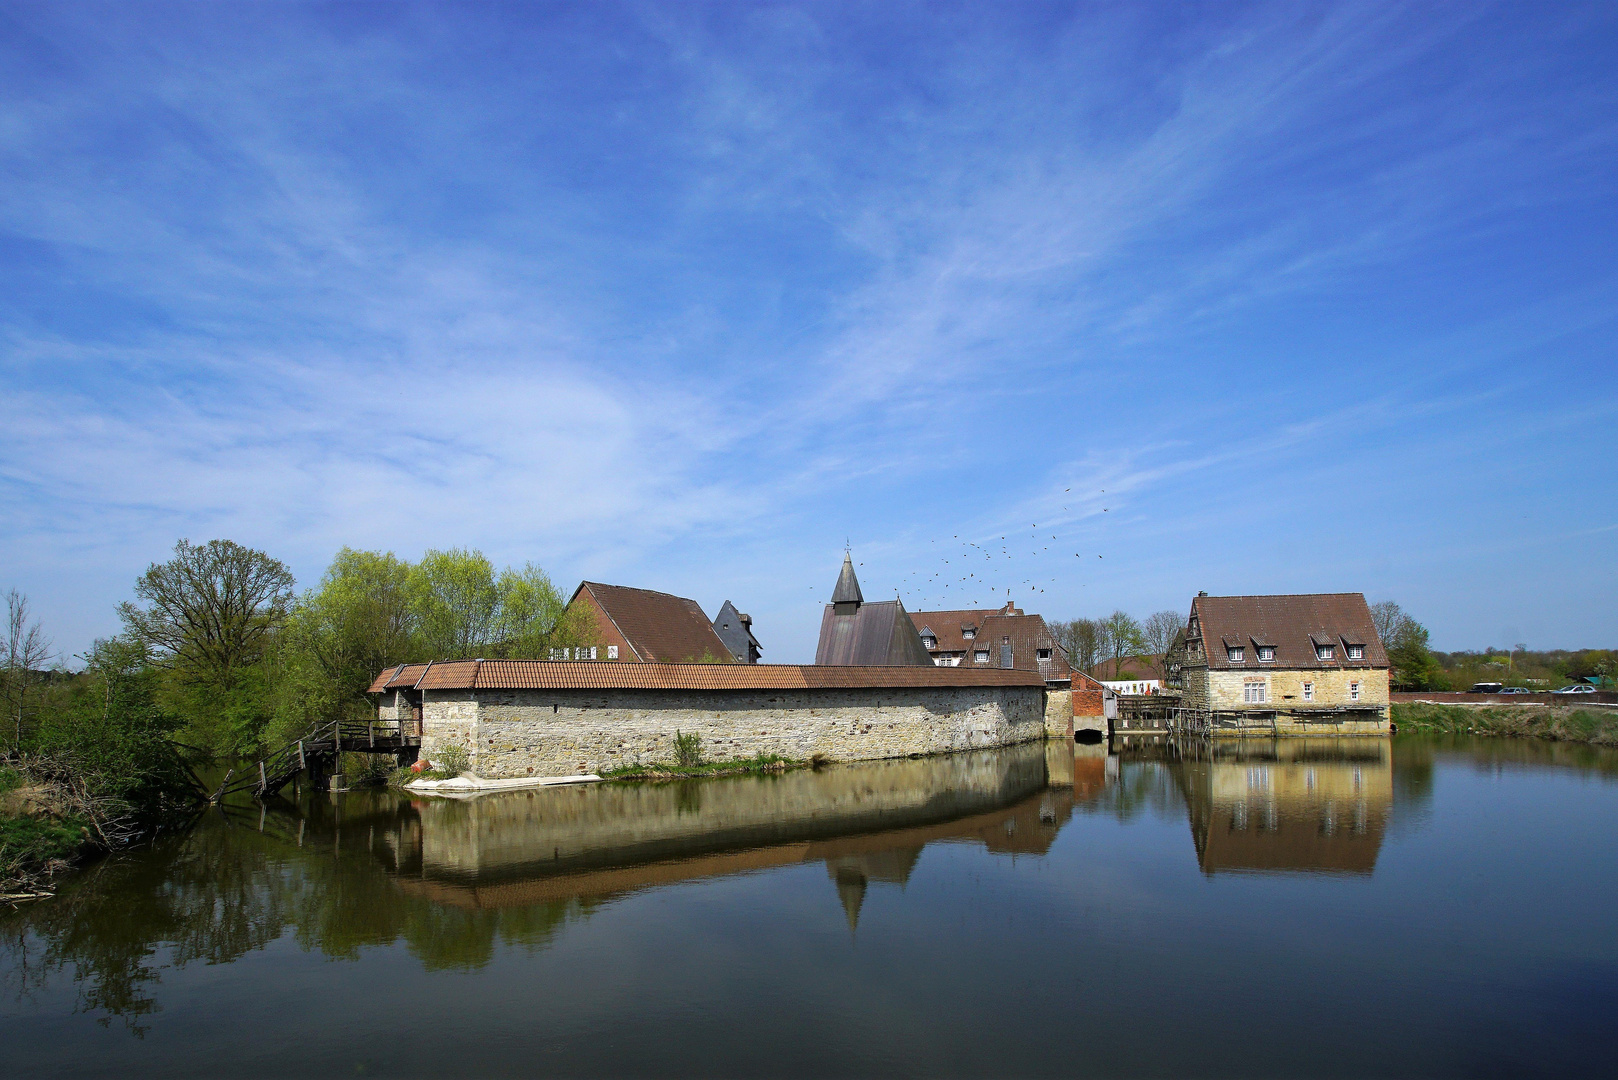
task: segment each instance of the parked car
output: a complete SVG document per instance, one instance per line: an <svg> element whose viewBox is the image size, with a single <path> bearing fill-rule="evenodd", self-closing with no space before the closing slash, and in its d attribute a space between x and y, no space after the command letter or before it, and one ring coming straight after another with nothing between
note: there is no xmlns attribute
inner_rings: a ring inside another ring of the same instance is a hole
<svg viewBox="0 0 1618 1080"><path fill-rule="evenodd" d="M1536 692L1526 687L1504 687L1497 692L1503 694L1528 694Z"/></svg>
<svg viewBox="0 0 1618 1080"><path fill-rule="evenodd" d="M1474 684L1467 692L1469 693L1492 694L1500 693L1503 688L1503 684L1496 682L1482 682Z"/></svg>
<svg viewBox="0 0 1618 1080"><path fill-rule="evenodd" d="M1576 684L1568 686L1552 692L1558 694L1577 694L1596 693L1596 687L1586 684Z"/></svg>

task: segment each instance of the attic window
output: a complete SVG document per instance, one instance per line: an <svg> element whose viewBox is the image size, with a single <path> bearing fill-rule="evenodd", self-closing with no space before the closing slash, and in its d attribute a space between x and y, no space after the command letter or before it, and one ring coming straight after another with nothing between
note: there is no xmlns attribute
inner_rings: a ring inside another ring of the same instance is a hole
<svg viewBox="0 0 1618 1080"><path fill-rule="evenodd" d="M1275 659L1275 647L1262 645L1257 647L1257 659L1261 662L1273 662Z"/></svg>
<svg viewBox="0 0 1618 1080"><path fill-rule="evenodd" d="M1189 636L1196 637L1199 632L1198 626L1200 621L1195 617L1190 619L1189 628Z"/></svg>
<svg viewBox="0 0 1618 1080"><path fill-rule="evenodd" d="M619 659L619 647L616 645L607 645L607 658L610 660L615 660Z"/></svg>
<svg viewBox="0 0 1618 1080"><path fill-rule="evenodd" d="M975 638L975 627L963 627L962 631L963 637L967 640L971 640Z"/></svg>
<svg viewBox="0 0 1618 1080"><path fill-rule="evenodd" d="M931 636L927 636L923 638L924 647L929 650L935 649L937 646L937 639Z"/></svg>
<svg viewBox="0 0 1618 1080"><path fill-rule="evenodd" d="M987 663L989 658L989 651L985 649L974 651L974 660L978 663Z"/></svg>
<svg viewBox="0 0 1618 1080"><path fill-rule="evenodd" d="M1037 658L1039 661L1046 662L1050 661L1051 657L1051 650L1047 648L1037 649Z"/></svg>
<svg viewBox="0 0 1618 1080"><path fill-rule="evenodd" d="M1361 644L1348 644L1346 648L1347 659L1358 660L1364 659L1364 646Z"/></svg>
<svg viewBox="0 0 1618 1080"><path fill-rule="evenodd" d="M1227 646L1228 660L1233 663L1240 663L1245 662L1245 648L1240 646Z"/></svg>
<svg viewBox="0 0 1618 1080"><path fill-rule="evenodd" d="M1335 646L1330 644L1323 644L1317 643L1316 646L1317 659L1321 661L1333 661L1335 658Z"/></svg>

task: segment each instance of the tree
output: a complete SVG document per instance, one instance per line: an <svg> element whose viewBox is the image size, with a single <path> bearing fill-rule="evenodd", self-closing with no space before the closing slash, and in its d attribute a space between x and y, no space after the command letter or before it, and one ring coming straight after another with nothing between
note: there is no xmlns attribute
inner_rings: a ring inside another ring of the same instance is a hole
<svg viewBox="0 0 1618 1080"><path fill-rule="evenodd" d="M43 668L52 656L51 644L45 637L38 621L30 621L28 599L12 588L6 594L6 615L3 662L4 698L7 719L11 721L14 748L22 747L25 719L31 709L35 691L44 678Z"/></svg>
<svg viewBox="0 0 1618 1080"><path fill-rule="evenodd" d="M1081 618L1051 623L1052 634L1067 652L1070 664L1074 669L1087 674L1092 674L1100 658L1100 637L1099 624L1094 620Z"/></svg>
<svg viewBox="0 0 1618 1080"><path fill-rule="evenodd" d="M409 585L412 607L417 618L426 657L435 660L469 659L485 655L499 638L500 593L496 585L493 565L481 551L454 548L442 551L429 550L409 572Z"/></svg>
<svg viewBox="0 0 1618 1080"><path fill-rule="evenodd" d="M222 689L233 688L244 671L262 659L268 638L286 619L295 578L283 563L261 552L223 539L196 546L183 539L176 544L174 558L163 564L153 563L137 581L133 592L144 606L123 602L117 610L131 636L152 652L155 662L173 671L185 683Z"/></svg>
<svg viewBox="0 0 1618 1080"><path fill-rule="evenodd" d="M1370 605L1371 617L1379 638L1386 647L1391 643L1402 622L1408 618L1396 602L1389 600Z"/></svg>
<svg viewBox="0 0 1618 1080"><path fill-rule="evenodd" d="M1162 658L1171 648L1185 621L1178 612L1171 610L1164 610L1149 616L1142 625L1142 636L1146 651L1156 657Z"/></svg>
<svg viewBox="0 0 1618 1080"><path fill-rule="evenodd" d="M1123 658L1141 654L1145 648L1141 624L1122 610L1116 610L1099 624L1104 656L1111 661L1114 677L1118 672Z"/></svg>

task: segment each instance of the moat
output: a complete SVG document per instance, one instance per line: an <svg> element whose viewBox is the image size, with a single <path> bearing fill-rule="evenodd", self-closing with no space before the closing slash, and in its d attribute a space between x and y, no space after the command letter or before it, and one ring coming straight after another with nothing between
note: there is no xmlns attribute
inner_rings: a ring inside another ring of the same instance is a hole
<svg viewBox="0 0 1618 1080"><path fill-rule="evenodd" d="M664 784L606 784L439 799L370 791L231 805L147 850L107 860L66 881L58 899L0 912L0 1043L16 1075L159 1074L486 1075L1509 1075L1605 1071L1617 1049L1618 945L1610 913L1618 878L1618 751L1526 741L1398 738L1089 747L1057 742L930 758Z"/></svg>

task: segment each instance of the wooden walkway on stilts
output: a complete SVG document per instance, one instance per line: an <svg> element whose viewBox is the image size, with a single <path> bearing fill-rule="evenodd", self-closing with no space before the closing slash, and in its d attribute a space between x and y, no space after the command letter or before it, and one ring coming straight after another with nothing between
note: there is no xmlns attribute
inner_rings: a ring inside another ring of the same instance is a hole
<svg viewBox="0 0 1618 1080"><path fill-rule="evenodd" d="M338 755L345 752L393 755L401 764L420 745L419 726L410 722L337 720L316 725L301 737L279 748L263 759L241 770L231 769L209 801L217 803L228 795L247 792L261 799L273 794L302 773L308 773L317 786L333 772Z"/></svg>

